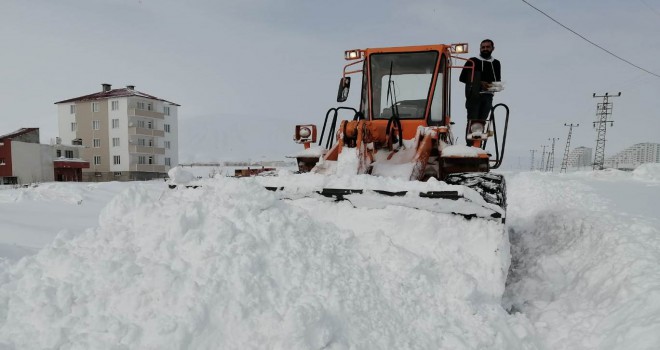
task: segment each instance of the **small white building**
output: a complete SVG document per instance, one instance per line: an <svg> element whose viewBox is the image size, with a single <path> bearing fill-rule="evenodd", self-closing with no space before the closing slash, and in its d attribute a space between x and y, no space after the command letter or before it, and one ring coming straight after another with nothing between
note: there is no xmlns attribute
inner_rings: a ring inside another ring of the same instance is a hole
<svg viewBox="0 0 660 350"><path fill-rule="evenodd" d="M178 104L135 90L135 86L130 85L119 89L111 89L111 84L102 84L102 90L98 92L57 102L59 135L63 142L83 146L80 152L81 158L90 163L90 169L83 169L83 181L143 180L166 177L168 171L178 163Z"/></svg>

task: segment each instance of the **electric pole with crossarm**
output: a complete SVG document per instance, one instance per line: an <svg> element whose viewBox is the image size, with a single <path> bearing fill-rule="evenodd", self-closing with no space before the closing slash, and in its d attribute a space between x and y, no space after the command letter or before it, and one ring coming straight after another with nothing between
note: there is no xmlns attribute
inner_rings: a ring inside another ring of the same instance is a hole
<svg viewBox="0 0 660 350"><path fill-rule="evenodd" d="M612 112L612 107L613 103L608 101L610 97L617 97L621 96L621 91L617 95L610 95L606 92L605 95L598 96L594 93L592 98L603 98L603 102L597 104L597 120L593 122L593 126L597 129L597 136L595 153L593 166L593 170L603 170L604 160L606 127L609 122L611 127L613 125L613 121L608 119Z"/></svg>
<svg viewBox="0 0 660 350"><path fill-rule="evenodd" d="M573 127L579 127L579 124L566 124L565 122L564 126L569 126L569 131L566 144L560 172L566 172L567 170L568 159L570 147L570 143L572 135L572 131Z"/></svg>

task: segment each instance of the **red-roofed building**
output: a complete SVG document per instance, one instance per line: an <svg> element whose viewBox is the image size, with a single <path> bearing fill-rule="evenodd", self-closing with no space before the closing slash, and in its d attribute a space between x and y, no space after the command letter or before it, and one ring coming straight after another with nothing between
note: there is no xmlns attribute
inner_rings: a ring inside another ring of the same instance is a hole
<svg viewBox="0 0 660 350"><path fill-rule="evenodd" d="M82 181L82 169L89 168L89 163L77 158L78 151L76 146L56 145L45 145L39 143L39 128L23 128L14 132L0 136L0 184L24 184L37 182L60 181Z"/></svg>
<svg viewBox="0 0 660 350"><path fill-rule="evenodd" d="M130 85L125 88L112 89L110 84L102 84L102 91L56 102L58 109L59 136L64 142L82 146L80 153L81 158L90 163L90 168L82 171L83 181L142 180L166 177L168 170L178 164L178 110L179 104L135 90L135 86Z"/></svg>

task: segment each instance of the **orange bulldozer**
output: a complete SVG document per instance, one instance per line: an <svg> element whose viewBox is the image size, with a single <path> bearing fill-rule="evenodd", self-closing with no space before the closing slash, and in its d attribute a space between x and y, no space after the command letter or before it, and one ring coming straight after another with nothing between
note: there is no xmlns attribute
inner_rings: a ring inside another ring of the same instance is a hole
<svg viewBox="0 0 660 350"><path fill-rule="evenodd" d="M459 145L453 135L450 109L451 73L454 68L464 69L465 58L458 56L467 53L467 44L439 44L434 45L358 49L345 52L346 63L340 80L337 102L344 102L348 99L352 74L361 74L359 107L355 108L343 106L332 108L327 112L320 134L314 124L295 126L294 141L304 145L304 150L295 155L300 173L337 174L339 168L343 174L383 176L413 181L427 181L432 178L453 185L465 186L478 192L491 210L477 213L458 213L469 218L476 216L505 220L506 192L504 176L490 172L502 164L510 109L504 104L494 105L486 120L467 120L465 140ZM326 188L317 192L322 195L343 199L349 196L363 193L362 189L348 188ZM420 197L459 200L462 196L457 190L419 192ZM467 103L474 103L474 93L480 85L479 75L472 71L472 80L467 85ZM494 112L501 107L506 113L500 126L503 130L499 136ZM379 195L394 196L405 196L407 191L389 191L385 189L377 191ZM339 112L352 114L352 119L338 121Z"/></svg>

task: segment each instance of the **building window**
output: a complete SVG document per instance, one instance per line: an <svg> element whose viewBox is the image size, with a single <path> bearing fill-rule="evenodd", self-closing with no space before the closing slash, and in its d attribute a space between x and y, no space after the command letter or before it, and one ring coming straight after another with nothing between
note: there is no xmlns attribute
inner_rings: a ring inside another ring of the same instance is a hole
<svg viewBox="0 0 660 350"><path fill-rule="evenodd" d="M72 122L71 125L71 131L74 132L77 130L77 124L76 122Z"/></svg>
<svg viewBox="0 0 660 350"><path fill-rule="evenodd" d="M101 140L99 139L93 139L93 147L96 148L100 148L101 146Z"/></svg>
<svg viewBox="0 0 660 350"><path fill-rule="evenodd" d="M100 120L93 120L93 129L96 130L100 130Z"/></svg>
<svg viewBox="0 0 660 350"><path fill-rule="evenodd" d="M171 158L167 157L165 157L165 165L167 166L171 166Z"/></svg>
<svg viewBox="0 0 660 350"><path fill-rule="evenodd" d="M145 139L138 139L138 145L141 146L145 146L146 144Z"/></svg>
<svg viewBox="0 0 660 350"><path fill-rule="evenodd" d="M149 129L153 129L153 124L150 120L148 123L147 121L147 128Z"/></svg>
<svg viewBox="0 0 660 350"><path fill-rule="evenodd" d="M120 157L119 155L115 155L114 157L113 155L113 164L115 165L119 165L120 163Z"/></svg>
<svg viewBox="0 0 660 350"><path fill-rule="evenodd" d="M75 114L76 108L76 106L74 105L70 105L70 114Z"/></svg>
<svg viewBox="0 0 660 350"><path fill-rule="evenodd" d="M65 158L74 158L73 151L71 150L65 150Z"/></svg>
<svg viewBox="0 0 660 350"><path fill-rule="evenodd" d="M164 141L164 145L166 149L170 149L171 147L171 142L169 141Z"/></svg>
<svg viewBox="0 0 660 350"><path fill-rule="evenodd" d="M61 150L56 150L56 157L59 157L57 158L61 157L61 152L62 154Z"/></svg>
<svg viewBox="0 0 660 350"><path fill-rule="evenodd" d="M92 102L92 112L99 112L100 108L99 107L99 103L97 102Z"/></svg>
<svg viewBox="0 0 660 350"><path fill-rule="evenodd" d="M146 164L146 157L144 156L139 156L138 159L138 164Z"/></svg>
<svg viewBox="0 0 660 350"><path fill-rule="evenodd" d="M164 124L164 131L168 133L170 132L170 125L168 124Z"/></svg>
<svg viewBox="0 0 660 350"><path fill-rule="evenodd" d="M140 101L138 101L137 104L137 109L145 109L145 103Z"/></svg>
<svg viewBox="0 0 660 350"><path fill-rule="evenodd" d="M120 145L120 138L113 138L112 141L112 146L115 147L119 147Z"/></svg>
<svg viewBox="0 0 660 350"><path fill-rule="evenodd" d="M112 128L114 129L119 128L119 119L112 119Z"/></svg>
<svg viewBox="0 0 660 350"><path fill-rule="evenodd" d="M111 110L119 110L119 101L112 101L111 104Z"/></svg>
<svg viewBox="0 0 660 350"><path fill-rule="evenodd" d="M6 163L5 164L5 159L4 158L0 158L0 165L5 165Z"/></svg>
<svg viewBox="0 0 660 350"><path fill-rule="evenodd" d="M149 139L148 141L148 145L149 147L153 147L154 145L153 139Z"/></svg>
<svg viewBox="0 0 660 350"><path fill-rule="evenodd" d="M143 120L138 120L138 127L143 128L145 127L145 121Z"/></svg>
<svg viewBox="0 0 660 350"><path fill-rule="evenodd" d="M154 158L153 156L149 156L148 159L148 164L155 164L154 162Z"/></svg>
<svg viewBox="0 0 660 350"><path fill-rule="evenodd" d="M147 106L147 110L151 111L152 109L153 111L153 105L152 103L148 103Z"/></svg>
<svg viewBox="0 0 660 350"><path fill-rule="evenodd" d="M168 116L170 115L170 108L169 106L165 106L164 109L164 114Z"/></svg>
<svg viewBox="0 0 660 350"><path fill-rule="evenodd" d="M120 172L114 172L114 176L118 177L123 175L122 174L121 172Z"/></svg>
<svg viewBox="0 0 660 350"><path fill-rule="evenodd" d="M93 164L96 165L100 165L101 163L101 156L94 156L93 159Z"/></svg>

